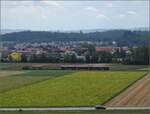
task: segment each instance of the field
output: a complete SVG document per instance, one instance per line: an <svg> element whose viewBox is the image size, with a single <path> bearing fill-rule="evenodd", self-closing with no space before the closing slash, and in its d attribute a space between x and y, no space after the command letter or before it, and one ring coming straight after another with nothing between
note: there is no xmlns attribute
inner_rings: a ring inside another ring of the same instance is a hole
<svg viewBox="0 0 150 114"><path fill-rule="evenodd" d="M145 68L140 69L138 70L149 71L150 71L150 66Z"/></svg>
<svg viewBox="0 0 150 114"><path fill-rule="evenodd" d="M135 81L141 77L146 73L142 71L107 71L100 71L102 72L96 71L76 71L50 70L44 70L42 71L36 70L34 71L24 71L23 73L10 76L11 75L0 77L1 84L0 88L0 107L34 107L61 106L94 106L97 104L102 104L108 100L109 99L115 96L121 91L126 88ZM0 71L0 73L2 72L4 71Z"/></svg>
<svg viewBox="0 0 150 114"><path fill-rule="evenodd" d="M2 71L4 70L0 71L0 93L4 92L17 88L21 88L22 86L26 86L32 84L33 84L49 79L56 78L56 77L65 75L69 73L71 73L71 71L59 71L59 72L56 70L47 70L41 71L43 70L27 71Z"/></svg>
<svg viewBox="0 0 150 114"><path fill-rule="evenodd" d="M117 106L121 107L119 106L126 107L150 107L150 73L149 73L140 80L138 81L133 85L116 97L105 104L106 106L113 107L119 107Z"/></svg>

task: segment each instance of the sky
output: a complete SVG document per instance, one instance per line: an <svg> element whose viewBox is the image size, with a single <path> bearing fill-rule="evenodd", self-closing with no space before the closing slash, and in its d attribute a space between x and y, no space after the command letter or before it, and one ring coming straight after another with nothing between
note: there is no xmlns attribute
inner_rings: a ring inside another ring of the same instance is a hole
<svg viewBox="0 0 150 114"><path fill-rule="evenodd" d="M149 25L149 1L48 1L40 0L38 1L1 1L1 29L13 29L34 30L73 30L94 29L121 29L143 27L148 27Z"/></svg>

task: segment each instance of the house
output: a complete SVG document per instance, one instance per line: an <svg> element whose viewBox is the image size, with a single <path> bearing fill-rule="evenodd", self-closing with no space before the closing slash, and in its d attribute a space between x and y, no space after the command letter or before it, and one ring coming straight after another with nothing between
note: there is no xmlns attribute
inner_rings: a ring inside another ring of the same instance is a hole
<svg viewBox="0 0 150 114"><path fill-rule="evenodd" d="M99 52L105 52L114 53L115 52L115 48L111 47L96 47L96 51Z"/></svg>
<svg viewBox="0 0 150 114"><path fill-rule="evenodd" d="M86 61L86 57L82 55L80 56L76 54L76 58L79 60Z"/></svg>
<svg viewBox="0 0 150 114"><path fill-rule="evenodd" d="M9 61L16 62L20 62L21 60L22 53L18 52L13 52L9 54L8 57Z"/></svg>

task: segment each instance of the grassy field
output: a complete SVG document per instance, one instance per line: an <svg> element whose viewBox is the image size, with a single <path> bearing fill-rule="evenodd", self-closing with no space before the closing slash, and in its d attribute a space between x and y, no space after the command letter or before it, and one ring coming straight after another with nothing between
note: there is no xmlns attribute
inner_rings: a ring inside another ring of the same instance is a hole
<svg viewBox="0 0 150 114"><path fill-rule="evenodd" d="M145 68L139 69L138 70L146 71L150 71L150 66Z"/></svg>
<svg viewBox="0 0 150 114"><path fill-rule="evenodd" d="M42 76L42 78L46 76L48 76L53 77L58 76L60 77L50 79L37 83L32 84L14 89L9 90L11 91L1 92L0 95L0 107L21 107L50 106L94 106L97 104L101 104L118 93L136 80L142 76L146 72L128 72L124 71L112 72L103 72L93 71L89 72L87 71L83 71L71 73L67 71L65 73L60 71L54 72L50 71L44 72L46 71L32 71L24 74L18 75L16 76L24 77L28 76L31 78L38 77ZM11 84L11 80L4 83L9 85L9 81ZM42 75L44 75L45 72L45 76Z"/></svg>
<svg viewBox="0 0 150 114"><path fill-rule="evenodd" d="M121 110L123 111L119 110L98 110L96 111L55 111L41 112L0 112L0 114L149 114L150 112L149 110Z"/></svg>
<svg viewBox="0 0 150 114"><path fill-rule="evenodd" d="M45 71L39 70L32 71L34 70L30 71L0 71L0 93L11 90L17 88L21 88L22 86L26 86L34 83L34 84L45 80L55 78L59 76L63 76L69 73L71 73L71 71L65 71L49 70L43 70Z"/></svg>
<svg viewBox="0 0 150 114"><path fill-rule="evenodd" d="M48 64L40 63L0 63L0 70L21 70L24 68L22 67L31 66L43 65L47 65Z"/></svg>
<svg viewBox="0 0 150 114"><path fill-rule="evenodd" d="M6 69L10 69L8 68L15 66L17 64L5 63L0 63L0 70Z"/></svg>
<svg viewBox="0 0 150 114"><path fill-rule="evenodd" d="M60 69L60 66L63 64L58 64L44 63L0 63L0 70L22 70L23 68L24 67L31 66L29 67L34 66L40 66L38 65L42 66L40 65L47 67L49 69ZM116 64L101 64L99 65L104 65L105 67L105 65L109 66L111 71L129 71L129 70L131 71L139 69L147 68L149 66L147 65L130 65Z"/></svg>

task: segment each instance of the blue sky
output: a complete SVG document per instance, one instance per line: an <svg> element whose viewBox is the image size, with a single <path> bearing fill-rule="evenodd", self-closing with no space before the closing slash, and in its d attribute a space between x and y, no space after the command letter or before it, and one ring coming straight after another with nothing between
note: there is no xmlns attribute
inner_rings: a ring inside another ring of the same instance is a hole
<svg viewBox="0 0 150 114"><path fill-rule="evenodd" d="M96 29L101 28L105 29L116 28L114 29L123 28L148 27L149 23L149 2L147 1L92 1L45 1L41 0L39 1L1 1L1 29L9 29L42 30L70 30L91 29Z"/></svg>

